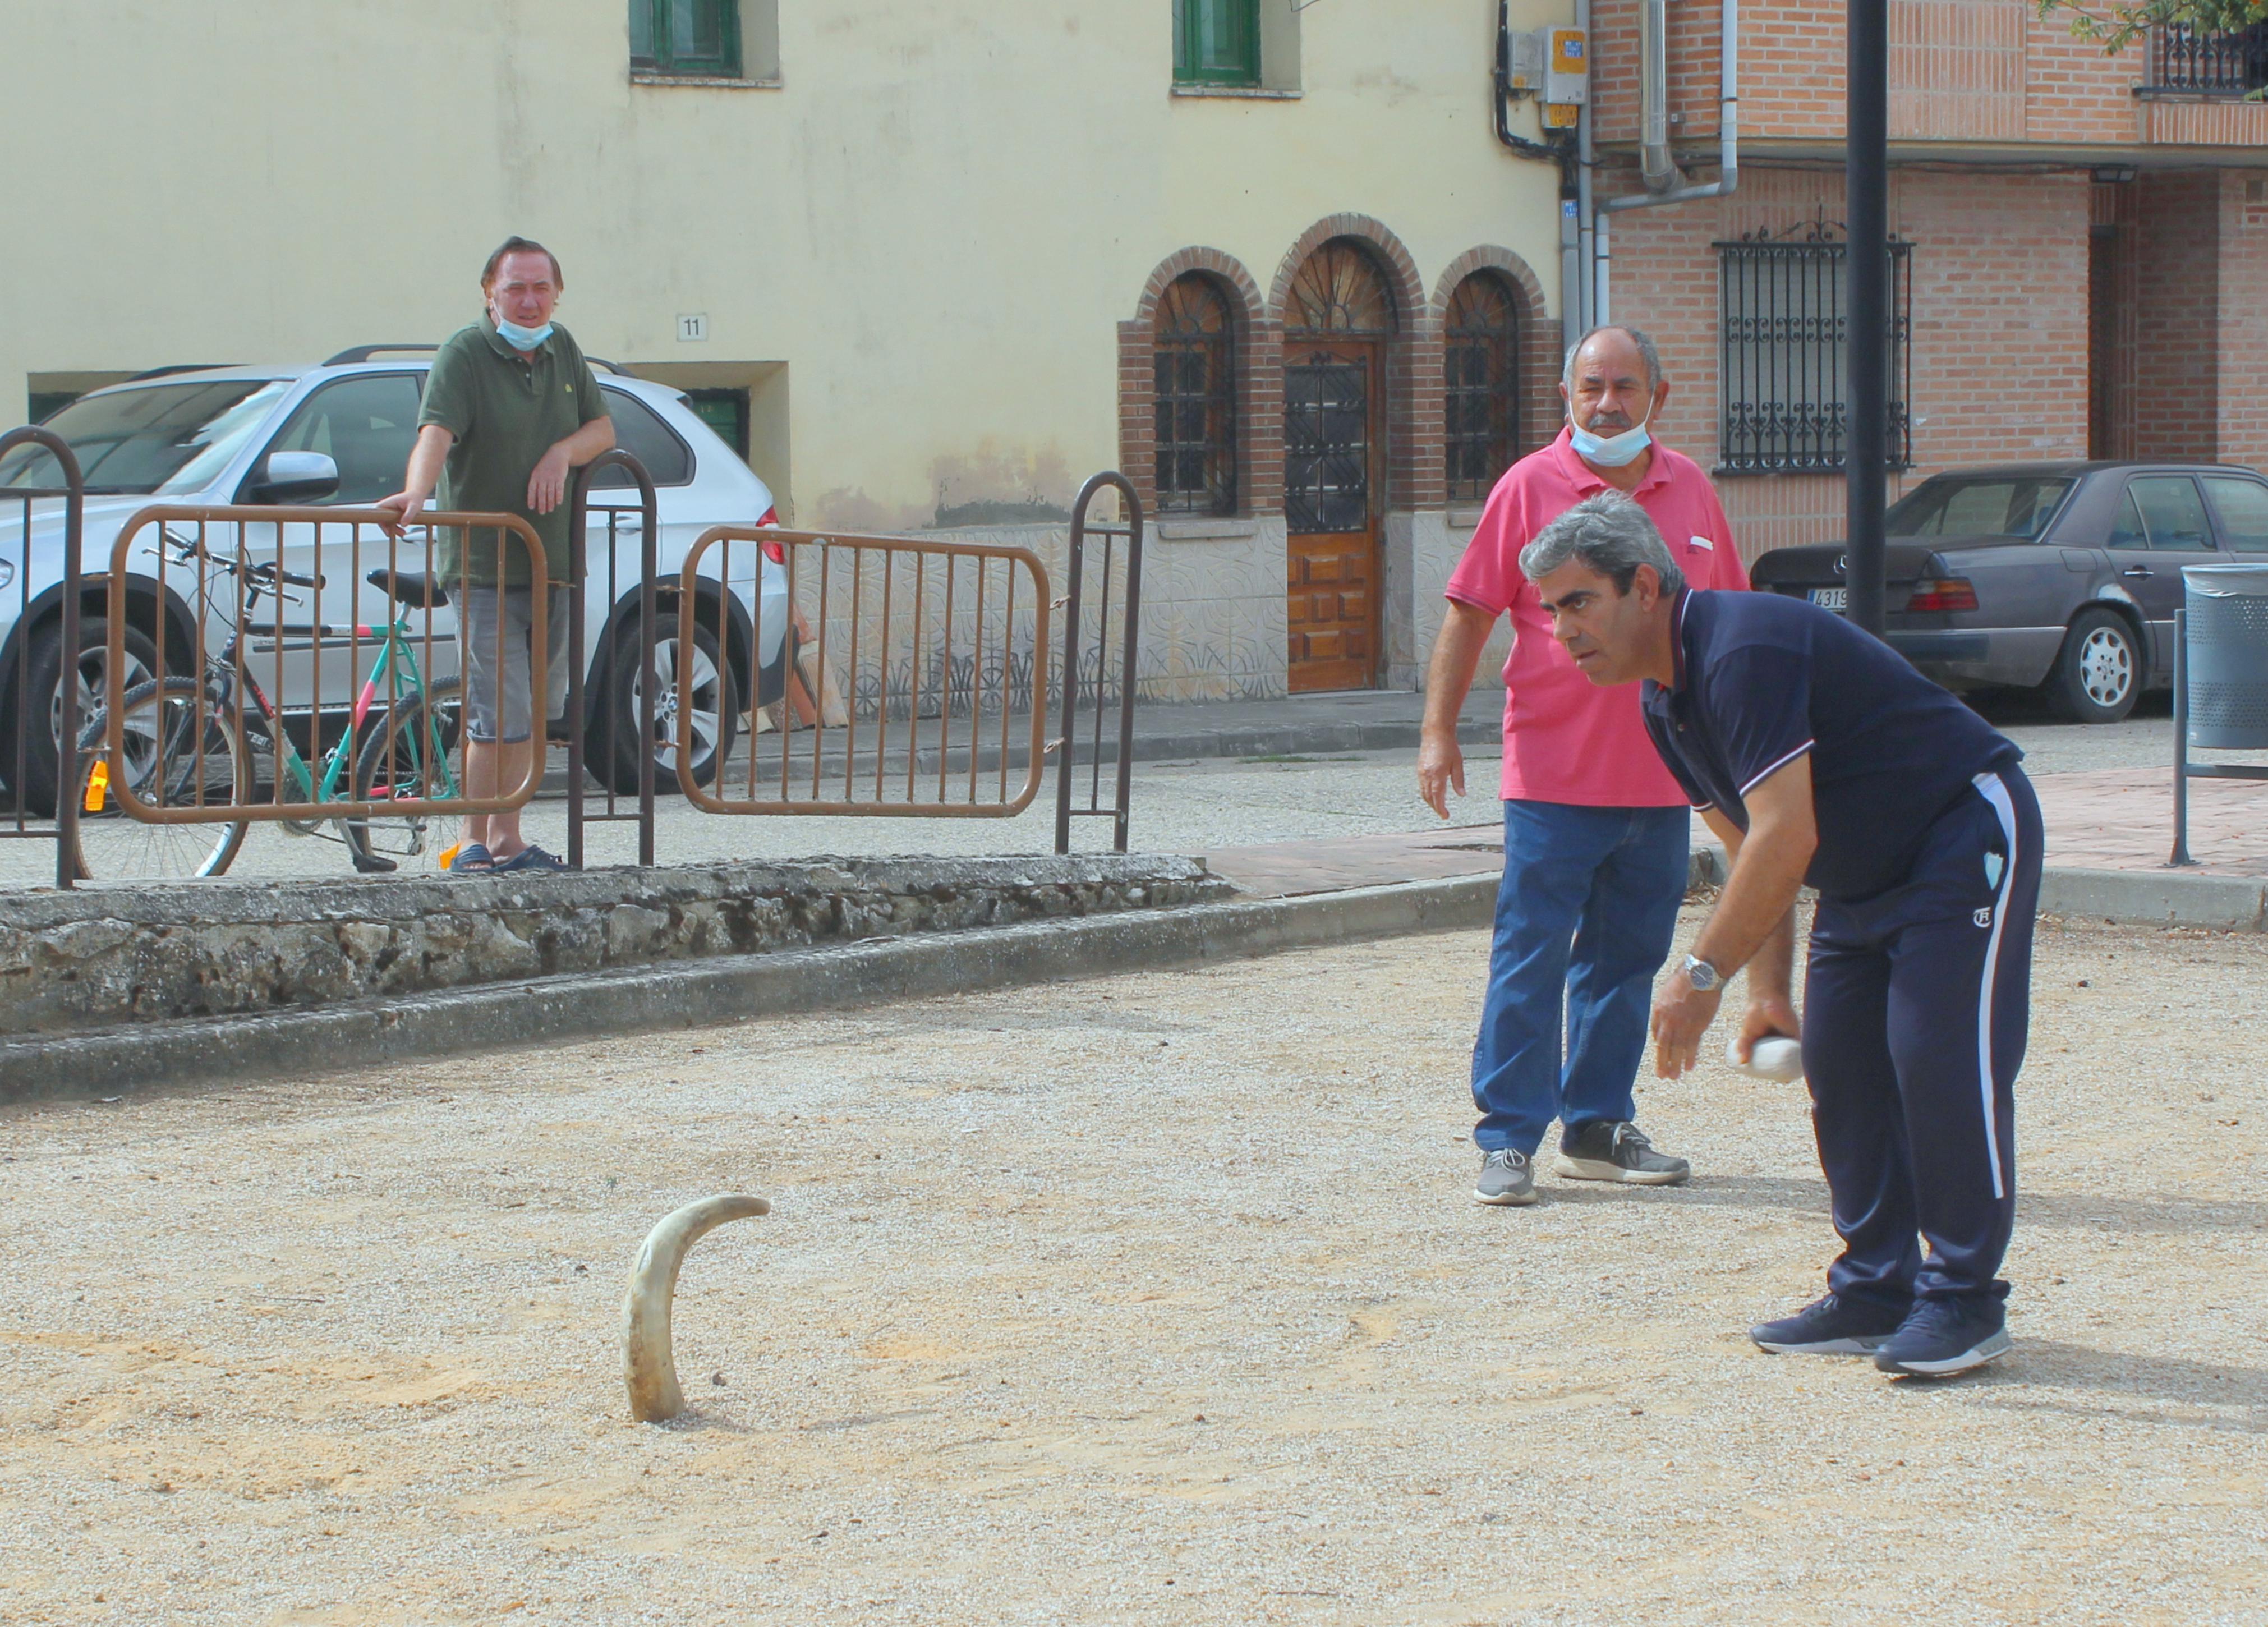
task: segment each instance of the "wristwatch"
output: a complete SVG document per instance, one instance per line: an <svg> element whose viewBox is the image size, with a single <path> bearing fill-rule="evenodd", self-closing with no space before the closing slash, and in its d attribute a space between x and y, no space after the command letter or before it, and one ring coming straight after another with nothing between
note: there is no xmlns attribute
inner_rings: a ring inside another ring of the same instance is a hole
<svg viewBox="0 0 2268 1627"><path fill-rule="evenodd" d="M1721 984L1723 978L1718 969L1709 962L1689 953L1684 959L1682 968L1688 978L1690 985L1697 991L1706 992L1715 990Z"/></svg>

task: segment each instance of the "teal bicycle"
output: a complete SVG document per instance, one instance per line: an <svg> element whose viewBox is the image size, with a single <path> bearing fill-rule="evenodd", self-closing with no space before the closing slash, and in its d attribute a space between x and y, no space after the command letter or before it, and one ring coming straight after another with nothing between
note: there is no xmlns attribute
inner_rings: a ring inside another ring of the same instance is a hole
<svg viewBox="0 0 2268 1627"><path fill-rule="evenodd" d="M202 610L208 618L222 580L239 584L240 611L222 652L203 658L201 674L168 676L139 683L122 697L118 761L108 756L109 711L99 710L81 735L76 873L92 881L221 876L235 859L253 820L154 820L128 811L121 788L152 811L453 799L460 795L454 757L460 724L460 689L454 680L426 686L416 661L406 612L442 607L449 602L439 583L427 577L374 571L366 578L401 606L384 629L358 628L379 649L338 740L312 769L245 658L244 633L260 598L305 604L285 587L320 588L322 579L295 575L274 563L248 563L168 536L164 541L185 563L202 556L208 572ZM406 814L275 820L287 833L341 842L360 872L388 873L430 845L431 816ZM311 746L322 733L320 710L306 724Z"/></svg>

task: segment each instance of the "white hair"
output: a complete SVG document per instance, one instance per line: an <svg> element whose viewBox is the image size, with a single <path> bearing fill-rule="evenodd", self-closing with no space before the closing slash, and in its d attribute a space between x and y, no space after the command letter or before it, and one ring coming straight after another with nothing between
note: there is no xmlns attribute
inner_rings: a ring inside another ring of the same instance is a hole
<svg viewBox="0 0 2268 1627"><path fill-rule="evenodd" d="M1576 357L1584 345L1601 334L1617 333L1626 335L1638 350L1647 370L1649 392L1658 388L1663 381L1664 375L1658 348L1651 336L1642 330L1618 323L1592 328L1572 346L1566 350L1563 368L1563 384L1572 393Z"/></svg>

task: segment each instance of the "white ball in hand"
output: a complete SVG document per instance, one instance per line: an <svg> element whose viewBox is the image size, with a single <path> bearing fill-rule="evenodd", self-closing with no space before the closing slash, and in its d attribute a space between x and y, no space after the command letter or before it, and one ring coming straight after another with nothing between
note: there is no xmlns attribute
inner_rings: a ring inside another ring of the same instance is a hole
<svg viewBox="0 0 2268 1627"><path fill-rule="evenodd" d="M1765 1036L1755 1042L1749 1060L1744 1064L1738 1059L1736 1035L1727 1047L1727 1057L1734 1066L1750 1076L1781 1082L1790 1082L1804 1077L1800 1041L1781 1036Z"/></svg>

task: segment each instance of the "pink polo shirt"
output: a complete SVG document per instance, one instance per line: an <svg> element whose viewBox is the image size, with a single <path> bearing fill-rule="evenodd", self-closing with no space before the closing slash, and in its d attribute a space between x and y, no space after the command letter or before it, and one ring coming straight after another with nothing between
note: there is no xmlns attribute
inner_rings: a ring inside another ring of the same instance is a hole
<svg viewBox="0 0 2268 1627"><path fill-rule="evenodd" d="M1662 764L1642 725L1638 683L1601 688L1584 676L1553 636L1537 594L1519 570L1519 552L1548 524L1579 501L1610 489L1575 454L1565 426L1555 441L1517 462L1493 488L1476 532L1446 589L1447 598L1485 611L1511 613L1515 638L1506 666L1502 798L1596 806L1684 806L1687 799ZM1724 512L1707 477L1691 460L1656 443L1647 475L1631 495L1653 519L1691 587L1744 590L1749 585Z"/></svg>

